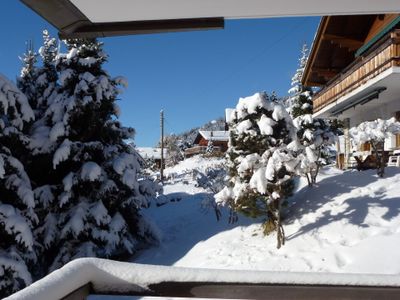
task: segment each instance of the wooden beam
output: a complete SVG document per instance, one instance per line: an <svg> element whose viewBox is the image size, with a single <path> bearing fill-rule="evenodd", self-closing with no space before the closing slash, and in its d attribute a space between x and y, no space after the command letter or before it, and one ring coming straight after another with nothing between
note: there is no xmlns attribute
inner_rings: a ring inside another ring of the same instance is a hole
<svg viewBox="0 0 400 300"><path fill-rule="evenodd" d="M185 19L163 20L142 21L107 23L83 23L78 26L74 24L73 28L65 28L58 33L61 39L73 38L85 38L104 37L128 35L146 34L189 31L199 30L224 29L224 18L198 18L196 19Z"/></svg>
<svg viewBox="0 0 400 300"><path fill-rule="evenodd" d="M306 86L313 86L312 83L313 79L310 78L312 71L313 66L322 41L322 37L326 29L331 18L330 16L324 16L321 20L310 52L309 55L304 71L302 80L302 84Z"/></svg>
<svg viewBox="0 0 400 300"><path fill-rule="evenodd" d="M307 84L308 87L322 87L325 85L322 83L318 82L308 81Z"/></svg>
<svg viewBox="0 0 400 300"><path fill-rule="evenodd" d="M329 41L333 44L337 45L342 48L346 48L350 51L354 51L358 49L363 45L363 41L346 37L330 34L324 34L322 39Z"/></svg>
<svg viewBox="0 0 400 300"><path fill-rule="evenodd" d="M312 71L316 73L320 76L327 77L331 78L337 75L340 71L339 69L329 68L313 68L313 70Z"/></svg>

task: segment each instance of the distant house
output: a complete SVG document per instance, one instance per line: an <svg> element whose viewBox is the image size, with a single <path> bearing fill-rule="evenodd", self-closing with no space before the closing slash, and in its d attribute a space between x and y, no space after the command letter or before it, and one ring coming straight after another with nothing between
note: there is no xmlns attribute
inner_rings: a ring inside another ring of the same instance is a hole
<svg viewBox="0 0 400 300"><path fill-rule="evenodd" d="M194 146L185 150L185 157L190 157L197 154L206 153L206 150L209 143L211 141L213 145L213 151L217 153L225 153L228 147L229 135L229 131L205 131L199 130L199 131L193 143Z"/></svg>
<svg viewBox="0 0 400 300"><path fill-rule="evenodd" d="M161 148L143 147L137 147L136 149L138 153L142 158L142 159L146 161L150 160L154 160L154 161L159 169L161 166ZM164 158L165 160L168 154L167 149L164 149Z"/></svg>
<svg viewBox="0 0 400 300"><path fill-rule="evenodd" d="M356 157L366 159L371 152L369 144L363 145L355 154L350 144L348 129L366 121L370 121L378 118L387 119L395 117L400 121L400 14L380 14L376 15L328 16L322 18L305 69L302 81L305 86L319 88L318 92L314 94L313 99L314 116L321 118L337 118L343 121L345 127L344 136L338 144L338 152L342 154L338 163L345 168L351 167ZM400 135L393 136L385 141L382 151L389 153L396 149L400 148Z"/></svg>

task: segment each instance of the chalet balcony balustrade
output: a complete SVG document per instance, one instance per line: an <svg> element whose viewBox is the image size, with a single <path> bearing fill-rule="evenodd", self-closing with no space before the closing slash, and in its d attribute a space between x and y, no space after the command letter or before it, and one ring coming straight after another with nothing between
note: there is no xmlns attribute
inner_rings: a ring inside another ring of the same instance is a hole
<svg viewBox="0 0 400 300"><path fill-rule="evenodd" d="M336 76L324 87L313 96L313 111L315 113L332 103L334 103L342 97L348 94L366 83L391 67L400 66L400 30L397 29L390 32L374 45L371 48L368 52L359 57L349 66L342 72Z"/></svg>
<svg viewBox="0 0 400 300"><path fill-rule="evenodd" d="M184 151L186 157L189 157L195 155L202 154L206 153L207 147L208 146L194 146L194 147L186 149L185 152ZM213 152L221 152L222 150L223 149L219 146L214 146L213 148Z"/></svg>

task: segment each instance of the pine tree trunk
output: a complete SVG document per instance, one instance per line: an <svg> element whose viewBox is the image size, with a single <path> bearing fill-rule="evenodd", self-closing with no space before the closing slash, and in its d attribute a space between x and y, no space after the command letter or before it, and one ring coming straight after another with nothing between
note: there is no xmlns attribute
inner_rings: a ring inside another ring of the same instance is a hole
<svg viewBox="0 0 400 300"><path fill-rule="evenodd" d="M384 178L384 172L385 164L383 160L383 150L381 154L379 154L378 149L378 143L371 141L371 145L375 153L376 163L377 175L382 178L383 176Z"/></svg>
<svg viewBox="0 0 400 300"><path fill-rule="evenodd" d="M312 184L313 186L316 182L317 177L319 172L320 167L320 163L319 160L321 156L321 148L319 148L318 153L317 161L316 164L317 166L314 173L312 173Z"/></svg>
<svg viewBox="0 0 400 300"><path fill-rule="evenodd" d="M277 232L277 249L279 249L284 245L285 241L285 235L283 227L281 221L281 196L282 198L281 186L279 186L279 195L280 195L279 199L275 200L274 210L275 220L274 219Z"/></svg>
<svg viewBox="0 0 400 300"><path fill-rule="evenodd" d="M279 249L284 245L285 241L285 235L283 227L281 223L281 215L280 213L281 201L279 201L278 208L276 212L277 213L276 218L277 237L277 249Z"/></svg>
<svg viewBox="0 0 400 300"><path fill-rule="evenodd" d="M281 221L281 213L280 209L281 207L281 203L280 199L275 199L269 206L267 212L267 219L265 223L263 224L264 230L264 235L268 235L276 231L277 235L277 248L279 249L285 242L285 235Z"/></svg>
<svg viewBox="0 0 400 300"><path fill-rule="evenodd" d="M310 178L312 177L311 172L310 174L306 173L307 183L308 183L308 187L311 187L312 186L312 182Z"/></svg>

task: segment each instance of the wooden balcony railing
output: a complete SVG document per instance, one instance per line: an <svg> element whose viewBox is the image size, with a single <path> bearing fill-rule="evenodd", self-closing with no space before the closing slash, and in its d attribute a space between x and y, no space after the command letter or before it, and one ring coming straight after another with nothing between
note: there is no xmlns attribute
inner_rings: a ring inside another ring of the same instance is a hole
<svg viewBox="0 0 400 300"><path fill-rule="evenodd" d="M194 147L186 149L184 153L185 153L185 156L191 156L199 154L203 154L206 153L207 147L208 146L194 146ZM213 148L213 152L221 152L222 150L222 148L218 146L214 146Z"/></svg>
<svg viewBox="0 0 400 300"><path fill-rule="evenodd" d="M340 74L339 74L334 78L323 88L313 96L313 106L314 114L335 101L354 90L393 66L400 66L400 30L394 30L381 39L381 41L367 53L364 56L360 57Z"/></svg>

